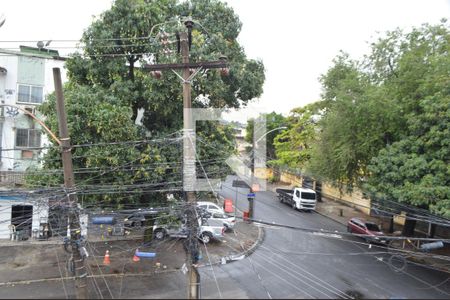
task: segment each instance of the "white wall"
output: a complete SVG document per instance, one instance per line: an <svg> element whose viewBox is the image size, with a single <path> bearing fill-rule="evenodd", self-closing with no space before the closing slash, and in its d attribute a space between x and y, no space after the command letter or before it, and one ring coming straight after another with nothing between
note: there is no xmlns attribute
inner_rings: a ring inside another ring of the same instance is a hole
<svg viewBox="0 0 450 300"><path fill-rule="evenodd" d="M11 237L9 236L10 232L8 227L11 223L11 205L10 201L8 201L0 200L1 201L0 206L0 239L8 239Z"/></svg>
<svg viewBox="0 0 450 300"><path fill-rule="evenodd" d="M39 230L41 218L42 218L48 221L48 211L49 209L48 204L48 200L44 200L40 199L39 201L33 201L33 203L17 200L6 200L0 199L0 239L10 239L10 231L8 226L11 224L11 219L12 205L33 205L32 226L32 230L36 229Z"/></svg>
<svg viewBox="0 0 450 300"><path fill-rule="evenodd" d="M18 57L14 56L0 55L0 66L7 69L7 75L0 75L0 100L3 100L5 104L17 105L17 99ZM25 117L22 112L19 111L20 115L14 118L6 114L6 107L5 109L2 137L1 143L2 149L13 149L15 146L15 130L12 129L18 126L17 125L27 121L28 117ZM48 94L54 92L53 69L55 67L59 67L61 71L62 83L67 82L67 73L64 67L65 61L49 59L45 59L45 75L43 92L44 94L44 101L46 101ZM23 171L30 165L27 161L21 159L21 151L14 151L1 151L2 163L0 167L0 171L6 171L10 170ZM42 135L41 145L45 146L50 144L46 135ZM36 129L40 126L36 124Z"/></svg>
<svg viewBox="0 0 450 300"><path fill-rule="evenodd" d="M0 56L0 65L1 66L7 69L7 75L0 75L0 80L3 80L4 84L3 83L4 88L0 91L0 95L4 95L1 97L5 104L15 104L17 96L17 80L18 58L17 56ZM1 144L3 149L10 149L14 148L14 132L12 128L15 126L14 120L6 114L6 108L4 108L4 118L2 138ZM0 169L3 170L13 169L14 159L14 151L2 151L2 164Z"/></svg>

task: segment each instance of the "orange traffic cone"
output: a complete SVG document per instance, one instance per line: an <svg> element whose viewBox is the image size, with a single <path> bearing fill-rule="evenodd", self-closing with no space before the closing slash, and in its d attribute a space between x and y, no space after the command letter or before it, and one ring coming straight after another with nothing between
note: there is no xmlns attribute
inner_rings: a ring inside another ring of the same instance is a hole
<svg viewBox="0 0 450 300"><path fill-rule="evenodd" d="M140 259L137 255L138 250L137 248L133 257L133 261L135 262L139 262L140 260Z"/></svg>
<svg viewBox="0 0 450 300"><path fill-rule="evenodd" d="M109 250L106 250L106 251L103 262L104 265L110 265L110 259Z"/></svg>

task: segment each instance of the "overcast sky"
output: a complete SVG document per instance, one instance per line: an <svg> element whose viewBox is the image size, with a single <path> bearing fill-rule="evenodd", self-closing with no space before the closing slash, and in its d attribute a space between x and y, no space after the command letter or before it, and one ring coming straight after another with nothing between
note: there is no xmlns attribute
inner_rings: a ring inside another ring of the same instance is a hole
<svg viewBox="0 0 450 300"><path fill-rule="evenodd" d="M262 59L266 69L266 79L263 95L246 110L239 113L232 114L233 118L243 121L250 116L255 116L259 111L288 113L291 109L320 99L320 85L317 78L331 66L331 62L341 49L349 53L352 58L360 58L369 51L368 43L374 40L379 34L397 27L406 29L426 23L437 24L441 18L450 17L450 0L309 0L226 0L239 16L243 24L242 31L239 39L249 58ZM0 0L0 15L6 17L6 22L0 29L0 48L17 47L18 43L4 43L9 40L19 41L54 40L79 40L83 31L93 21L93 16L98 15L111 6L111 0ZM64 44L52 42L51 47L73 46L74 42ZM60 53L68 53L71 49L59 49ZM20 43L34 47L36 42Z"/></svg>

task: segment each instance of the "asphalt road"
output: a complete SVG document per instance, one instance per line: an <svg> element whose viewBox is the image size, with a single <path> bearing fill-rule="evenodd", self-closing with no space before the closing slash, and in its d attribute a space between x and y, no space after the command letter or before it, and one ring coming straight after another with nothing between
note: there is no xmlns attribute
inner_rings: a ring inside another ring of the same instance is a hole
<svg viewBox="0 0 450 300"><path fill-rule="evenodd" d="M255 219L317 230L318 235L274 226L265 226L265 239L258 249L246 259L225 265L202 269L202 298L379 298L391 299L418 298L450 298L450 279L449 274L427 268L421 265L409 262L404 265L399 261L388 262L391 256L384 248L366 244L360 238L340 236L338 232L346 232L345 226L318 214L296 211L278 201L275 194L271 192L257 192L254 206ZM249 205L246 196L248 189L238 189L237 207L245 211ZM231 186L231 176L222 186L221 195L234 199L237 190ZM320 229L337 231L335 235L324 235L320 233Z"/></svg>
<svg viewBox="0 0 450 300"><path fill-rule="evenodd" d="M255 252L245 259L224 265L201 268L201 298L208 298L377 298L393 299L420 298L450 298L450 278L448 274L410 263L399 271L399 263L389 264L389 256L384 248L374 246L370 247L358 238L341 236L338 232L345 232L345 226L318 214L295 211L289 206L280 203L273 192L257 192L255 203L255 219L306 228L315 229L318 234L265 225L265 239ZM186 298L186 276L178 269L184 260L184 252L179 244L172 243L171 253L167 253L168 260L158 256L163 263L171 265L166 272L153 272L155 261L151 260L133 264L130 253L122 251L131 247L116 242L109 244L96 243L97 252L91 250L92 257L96 255L100 264L106 248L111 246L112 264L110 269L100 268L91 260L90 270L99 277L89 281L89 293L92 298ZM68 276L64 263L67 258L61 246L44 246L38 247L2 247L0 254L0 282L49 278ZM76 295L72 280L45 280L20 284L2 284L0 288L0 298L72 298ZM247 189L238 189L238 206L242 211L247 209ZM231 185L231 176L222 187L222 195L234 199L236 190ZM320 229L338 231L330 236L321 234ZM115 255L123 252L125 260L119 260ZM114 275L124 272L128 275L122 278Z"/></svg>

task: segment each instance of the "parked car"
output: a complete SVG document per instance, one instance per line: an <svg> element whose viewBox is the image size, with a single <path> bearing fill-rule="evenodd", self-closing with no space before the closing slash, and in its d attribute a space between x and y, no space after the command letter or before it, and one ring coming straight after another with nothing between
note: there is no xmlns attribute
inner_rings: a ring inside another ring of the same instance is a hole
<svg viewBox="0 0 450 300"><path fill-rule="evenodd" d="M211 213L220 213L225 214L224 210L216 204L212 202L202 201L198 201L196 206L207 211Z"/></svg>
<svg viewBox="0 0 450 300"><path fill-rule="evenodd" d="M235 223L236 225L236 220L234 216L232 216L225 214L217 212L213 213L212 213L210 218L208 219L215 219L220 220L222 221L224 226L225 226L225 231L229 230L230 229L234 229Z"/></svg>
<svg viewBox="0 0 450 300"><path fill-rule="evenodd" d="M212 239L220 240L223 236L225 229L222 220L214 220L210 219L200 218L199 223L199 230L197 236L204 244L208 244ZM155 239L161 240L168 236L168 237L183 238L188 238L188 232L187 227L185 221L181 221L180 223L162 224L155 224L153 228L153 234Z"/></svg>
<svg viewBox="0 0 450 300"><path fill-rule="evenodd" d="M368 235L362 237L368 242L376 242L385 244L387 240L379 237L385 235L380 229L376 223L370 222L364 220L359 218L351 218L347 224L347 231L351 233L361 234Z"/></svg>
<svg viewBox="0 0 450 300"><path fill-rule="evenodd" d="M137 227L144 226L145 224L146 219L152 218L158 215L158 211L154 210L141 210L143 211L138 211L131 213L124 218L124 227Z"/></svg>

